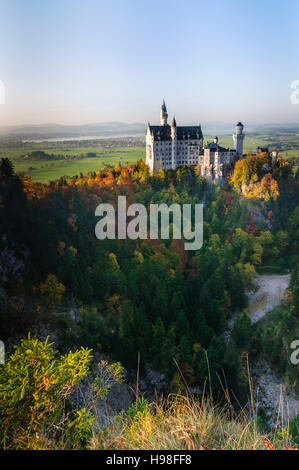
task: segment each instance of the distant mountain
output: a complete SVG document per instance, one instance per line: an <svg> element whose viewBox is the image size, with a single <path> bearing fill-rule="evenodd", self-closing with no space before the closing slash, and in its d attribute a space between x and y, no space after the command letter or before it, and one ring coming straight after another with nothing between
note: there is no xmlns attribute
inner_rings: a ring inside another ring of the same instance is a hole
<svg viewBox="0 0 299 470"><path fill-rule="evenodd" d="M265 124L257 126L254 127L253 131L256 132L264 132L269 135L285 134L290 135L298 134L299 132L299 123L268 123L270 124Z"/></svg>
<svg viewBox="0 0 299 470"><path fill-rule="evenodd" d="M256 133L278 134L277 133L295 134L299 132L299 123L273 123L259 124L251 122L242 121L245 127L245 133L251 132ZM223 134L233 134L235 127L235 123L211 122L207 122L202 124L202 128L204 135Z"/></svg>
<svg viewBox="0 0 299 470"><path fill-rule="evenodd" d="M121 122L106 122L102 123L98 123L81 125L62 125L53 123L36 125L10 126L6 126L0 127L0 137L12 137L22 139L43 139L66 138L92 136L101 138L106 136L109 137L125 136L123 135L134 136L143 135L146 129L146 125L142 123L135 123L129 124Z"/></svg>
<svg viewBox="0 0 299 470"><path fill-rule="evenodd" d="M142 123L106 122L101 123L96 123L80 125L64 125L52 123L35 125L4 126L0 127L0 138L3 139L33 140L54 139L88 138L143 136L146 130L146 124ZM299 124L293 123L281 123L257 124L244 122L245 128L245 132L251 132L272 134L283 133L290 134L299 133ZM235 127L235 123L228 123L213 121L202 123L202 128L204 135L215 135L232 134ZM195 123L185 123L189 125Z"/></svg>

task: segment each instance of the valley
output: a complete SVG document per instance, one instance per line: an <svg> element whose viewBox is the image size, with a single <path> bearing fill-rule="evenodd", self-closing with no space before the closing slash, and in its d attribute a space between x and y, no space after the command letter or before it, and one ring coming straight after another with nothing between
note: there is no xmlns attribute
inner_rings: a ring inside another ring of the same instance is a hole
<svg viewBox="0 0 299 470"><path fill-rule="evenodd" d="M110 168L119 164L123 166L133 164L140 159L145 158L144 137L121 137L91 138L85 141L83 136L80 140L68 140L29 141L21 140L16 136L8 141L0 136L0 158L10 158L14 164L16 172L20 174L27 174L37 181L44 183L63 177L71 177L82 174L86 175L91 172L104 168ZM299 138L297 133L291 129L287 134L283 129L274 134L270 129L264 129L260 131L250 132L246 135L244 152L255 152L258 146L269 147L270 151L276 148L284 158L299 160ZM225 134L219 134L220 144L228 147L232 145L231 135ZM30 155L38 152L44 152L43 158L35 157L31 158ZM213 141L214 136L207 134L205 138L205 142Z"/></svg>

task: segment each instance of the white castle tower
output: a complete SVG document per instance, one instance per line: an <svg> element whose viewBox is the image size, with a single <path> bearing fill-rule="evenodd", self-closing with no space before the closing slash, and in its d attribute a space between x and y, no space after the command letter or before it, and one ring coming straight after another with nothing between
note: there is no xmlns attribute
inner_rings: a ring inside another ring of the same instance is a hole
<svg viewBox="0 0 299 470"><path fill-rule="evenodd" d="M235 128L235 134L233 134L234 147L236 151L236 153L238 157L242 157L243 153L243 146L245 135L243 132L244 127L242 123L240 122L239 121Z"/></svg>
<svg viewBox="0 0 299 470"><path fill-rule="evenodd" d="M160 116L160 120L161 126L166 126L167 124L167 117L168 119L167 109L165 103L164 99L161 107Z"/></svg>

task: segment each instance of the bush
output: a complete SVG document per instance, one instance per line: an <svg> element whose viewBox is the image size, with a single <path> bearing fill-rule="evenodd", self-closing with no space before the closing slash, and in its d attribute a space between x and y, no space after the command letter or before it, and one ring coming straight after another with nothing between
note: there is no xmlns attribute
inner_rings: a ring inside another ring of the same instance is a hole
<svg viewBox="0 0 299 470"><path fill-rule="evenodd" d="M41 294L46 297L47 301L51 303L61 302L63 296L65 292L65 286L61 283L58 280L55 275L51 274L49 274L45 282L46 283L41 283L40 288Z"/></svg>
<svg viewBox="0 0 299 470"><path fill-rule="evenodd" d="M88 365L91 358L91 351L87 349L82 349L57 358L56 353L47 339L44 343L28 335L28 339L22 340L20 344L5 365L0 367L0 441L4 448L44 448L46 444L44 436L46 431L50 428L54 429L60 422L63 416L66 398L70 395L75 385L85 377L88 371Z"/></svg>
<svg viewBox="0 0 299 470"><path fill-rule="evenodd" d="M299 415L297 415L290 423L289 430L290 438L295 446L298 447L299 447Z"/></svg>

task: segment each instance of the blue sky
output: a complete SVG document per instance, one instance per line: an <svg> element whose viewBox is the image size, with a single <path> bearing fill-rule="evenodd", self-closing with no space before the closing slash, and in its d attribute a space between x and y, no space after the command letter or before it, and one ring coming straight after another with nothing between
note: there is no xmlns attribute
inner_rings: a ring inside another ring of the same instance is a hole
<svg viewBox="0 0 299 470"><path fill-rule="evenodd" d="M176 114L178 124L185 123L216 121L233 122L239 120L249 123L276 122L299 122L299 107L290 103L291 81L299 79L299 0L208 0L161 1L127 0L0 0L0 78L6 86L6 104L0 106L0 125L55 122L69 124L110 121L123 121L127 122L158 121L160 104L164 96L170 115Z"/></svg>

